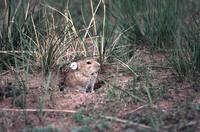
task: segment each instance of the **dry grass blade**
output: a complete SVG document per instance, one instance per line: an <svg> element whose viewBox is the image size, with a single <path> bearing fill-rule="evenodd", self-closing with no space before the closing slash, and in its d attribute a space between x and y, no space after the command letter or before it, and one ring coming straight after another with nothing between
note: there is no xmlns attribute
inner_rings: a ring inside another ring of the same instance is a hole
<svg viewBox="0 0 200 132"><path fill-rule="evenodd" d="M14 53L18 53L22 54L27 53L31 53L28 51L18 51L14 50L16 51L0 51L1 54L5 54Z"/></svg>
<svg viewBox="0 0 200 132"><path fill-rule="evenodd" d="M56 112L71 113L75 113L78 111L70 110L65 110L51 109L15 109L5 108L1 108L0 111L11 112L41 112L39 111L46 112Z"/></svg>
<svg viewBox="0 0 200 132"><path fill-rule="evenodd" d="M84 42L84 40L82 41L79 36L75 26L72 19L71 15L68 9L68 5L67 4L67 8L64 13L61 12L55 8L51 6L47 5L43 5L43 6L48 7L48 8L53 10L54 11L55 11L64 17L67 23L71 23L69 24L73 26L71 28L72 30L74 35L75 33L75 36L77 39L79 43L81 43L82 46L84 51L84 55L86 56L86 50L85 46L83 42ZM69 37L71 34L72 33L69 33Z"/></svg>
<svg viewBox="0 0 200 132"><path fill-rule="evenodd" d="M128 124L143 128L152 130L161 131L160 129L153 128L149 126L137 123L127 120L121 119L116 117L108 116L101 116L101 117L106 119L109 120L118 122L123 123L128 123Z"/></svg>
<svg viewBox="0 0 200 132"><path fill-rule="evenodd" d="M86 30L85 34L83 38L83 42L84 42L89 32L89 30L92 24L95 19L95 14L96 16L97 10L98 10L101 3L101 0L99 0L99 2L93 14L92 13L92 17L88 26L86 29Z"/></svg>
<svg viewBox="0 0 200 132"><path fill-rule="evenodd" d="M133 70L131 67L119 59L115 58L116 60L122 64L122 66L127 67L131 72L135 74L136 77L140 76L134 71Z"/></svg>

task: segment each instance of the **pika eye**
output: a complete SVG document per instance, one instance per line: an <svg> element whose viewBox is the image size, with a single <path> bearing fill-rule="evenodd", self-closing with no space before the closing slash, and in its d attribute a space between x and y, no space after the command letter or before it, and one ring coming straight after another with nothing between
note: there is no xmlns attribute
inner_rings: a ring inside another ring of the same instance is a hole
<svg viewBox="0 0 200 132"><path fill-rule="evenodd" d="M87 64L91 64L91 62L89 61L87 61Z"/></svg>

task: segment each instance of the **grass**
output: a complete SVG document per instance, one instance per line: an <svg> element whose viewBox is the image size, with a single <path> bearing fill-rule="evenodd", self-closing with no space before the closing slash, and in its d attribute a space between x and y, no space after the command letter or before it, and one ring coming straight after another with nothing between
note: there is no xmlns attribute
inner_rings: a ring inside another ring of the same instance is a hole
<svg viewBox="0 0 200 132"><path fill-rule="evenodd" d="M6 1L8 6L0 6L0 11L3 12L0 22L0 63L0 78L7 78L7 71L13 76L14 80L11 86L7 84L8 88L19 89L8 96L13 100L13 107L25 109L29 104L31 87L28 83L30 75L36 76L41 74L41 86L37 89L41 90L39 95L35 95L32 103L38 103L37 106L40 110L37 114L37 119L33 119L33 128L29 128L32 114L25 111L19 118L25 122L22 131L59 131L52 126L45 123L45 119L49 119L50 115L55 118L59 115L46 113L41 110L50 105L49 100L55 102L60 96L54 94L58 91L55 82L54 72L59 78L59 68L65 66L75 60L87 57L92 57L97 58L103 67L101 73L104 83L103 88L96 93L97 99L90 98L90 95L85 95L86 100L94 100L89 104L80 104L76 109L83 108L87 114L79 112L71 116L67 114L59 119L63 122L62 126L65 126L66 120L70 120L73 125L66 129L74 132L100 130L98 131L117 130L117 126L121 128L120 130L139 130L137 131L160 130L195 131L199 118L199 103L195 102L198 95L200 67L200 29L199 20L200 2L197 0L190 1L184 0L176 0L172 1L166 0L153 0L150 2L147 0L129 0L125 1L103 0L75 1L66 0L53 1L49 0L43 1L19 0L18 2L9 0ZM161 60L159 55L155 56L160 59L160 63L154 62L153 54L164 54L167 58L167 62ZM0 129L9 129L12 119L7 119ZM166 102L173 102L173 106L164 110L162 104ZM145 60L144 50L148 50L151 57ZM46 126L41 128L34 124L38 118L40 125ZM113 115L112 119L109 118L101 119L104 116ZM7 100L6 94L1 97L2 101ZM8 116L3 112L2 119ZM4 82L0 82L0 92L3 86L1 86ZM106 97L102 99L101 95L106 93ZM144 62L136 60L143 58ZM108 81L105 74L109 74ZM71 97L65 97L67 101ZM130 113L130 109L135 111ZM171 72L176 74L167 74ZM168 68L164 68L167 64ZM80 97L71 96L76 98Z"/></svg>
<svg viewBox="0 0 200 132"><path fill-rule="evenodd" d="M137 0L129 0L126 2L118 1L113 3L113 13L119 22L118 26L121 31L128 29L128 30L124 35L125 39L132 43L134 45L141 45L141 42L148 44L151 48L155 49L153 51L163 50L168 52L174 49L170 60L169 61L178 74L185 75L198 71L199 63L199 27L199 21L198 16L199 6L198 8L199 2L195 1L192 2L175 0L176 1L161 1L155 0L150 2L146 0L139 1Z"/></svg>
<svg viewBox="0 0 200 132"><path fill-rule="evenodd" d="M200 54L199 53L200 46L199 45L199 37L198 37L200 33L199 30L199 25L200 23L196 22L198 20L194 20L198 18L194 18L190 20L193 21L189 24L186 24L182 30L177 33L176 44L175 50L172 50L172 56L170 60L171 63L174 68L177 72L179 76L189 75L193 75L197 73L199 73L199 68L200 64L199 57Z"/></svg>
<svg viewBox="0 0 200 132"><path fill-rule="evenodd" d="M26 128L21 131L23 132L61 132L59 130L54 128L51 126L45 126L47 127L39 128Z"/></svg>

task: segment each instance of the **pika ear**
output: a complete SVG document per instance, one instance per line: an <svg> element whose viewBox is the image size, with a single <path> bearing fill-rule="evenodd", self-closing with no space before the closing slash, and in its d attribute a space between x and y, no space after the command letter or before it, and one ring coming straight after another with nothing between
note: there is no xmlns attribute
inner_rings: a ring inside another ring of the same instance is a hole
<svg viewBox="0 0 200 132"><path fill-rule="evenodd" d="M76 70L78 68L78 64L76 62L72 62L70 65L70 67L72 70Z"/></svg>

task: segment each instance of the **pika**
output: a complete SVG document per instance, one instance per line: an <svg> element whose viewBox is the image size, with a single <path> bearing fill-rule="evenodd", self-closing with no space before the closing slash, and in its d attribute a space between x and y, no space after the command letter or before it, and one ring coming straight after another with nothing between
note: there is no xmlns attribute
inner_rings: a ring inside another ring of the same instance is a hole
<svg viewBox="0 0 200 132"><path fill-rule="evenodd" d="M99 69L100 71L100 64L94 59L86 59L75 62L72 62L69 67L65 69L62 75L61 85L64 85L64 87L71 88L80 89L84 89L85 92L87 92L89 91L93 93L94 91L94 87L98 74ZM64 90L63 87L62 90ZM61 88L60 89L61 91Z"/></svg>

